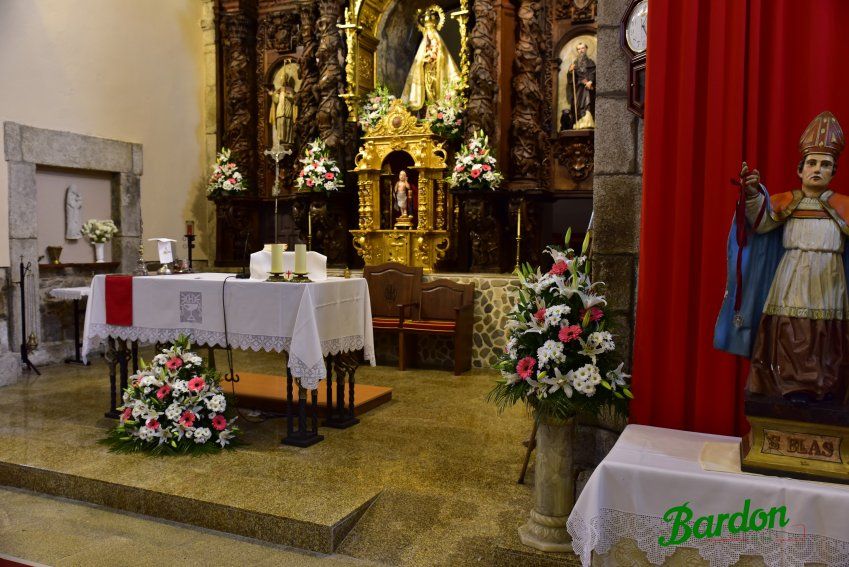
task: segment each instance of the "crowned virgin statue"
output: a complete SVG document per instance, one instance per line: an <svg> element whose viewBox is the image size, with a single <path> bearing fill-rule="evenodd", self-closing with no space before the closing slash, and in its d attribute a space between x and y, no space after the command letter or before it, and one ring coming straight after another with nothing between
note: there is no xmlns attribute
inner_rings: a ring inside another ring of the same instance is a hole
<svg viewBox="0 0 849 567"><path fill-rule="evenodd" d="M459 70L439 32L443 25L445 18L444 11L438 6L433 5L418 14L417 25L422 32L423 37L416 54L402 94L402 100L409 105L412 110L417 110L439 99L444 94L446 87L460 78Z"/></svg>

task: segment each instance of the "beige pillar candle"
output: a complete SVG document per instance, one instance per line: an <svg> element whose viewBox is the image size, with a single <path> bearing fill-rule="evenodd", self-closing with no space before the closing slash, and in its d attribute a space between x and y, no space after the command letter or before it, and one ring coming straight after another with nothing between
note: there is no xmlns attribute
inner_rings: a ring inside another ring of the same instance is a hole
<svg viewBox="0 0 849 567"><path fill-rule="evenodd" d="M295 265L294 272L297 274L307 274L307 255L306 244L295 244Z"/></svg>
<svg viewBox="0 0 849 567"><path fill-rule="evenodd" d="M283 272L283 260L284 244L271 244L271 272L279 274Z"/></svg>
<svg viewBox="0 0 849 567"><path fill-rule="evenodd" d="M519 207L517 215L517 237L521 237L521 207Z"/></svg>

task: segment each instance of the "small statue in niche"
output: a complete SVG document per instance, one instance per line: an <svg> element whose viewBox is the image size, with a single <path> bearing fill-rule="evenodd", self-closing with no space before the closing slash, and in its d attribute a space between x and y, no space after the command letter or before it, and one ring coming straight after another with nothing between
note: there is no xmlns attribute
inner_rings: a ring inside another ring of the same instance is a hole
<svg viewBox="0 0 849 567"><path fill-rule="evenodd" d="M570 114L565 117L561 115L561 129L588 129L595 128L594 115L596 68L596 64L587 54L588 47L586 43L580 41L576 46L577 57L567 70L566 85L566 96L570 109L562 111Z"/></svg>
<svg viewBox="0 0 849 567"><path fill-rule="evenodd" d="M294 141L295 82L293 77L286 75L277 88L269 93L271 97L271 102L269 114L269 119L272 129L272 148L279 145L286 146L292 145Z"/></svg>
<svg viewBox="0 0 849 567"><path fill-rule="evenodd" d="M412 225L412 217L409 213L409 207L412 195L413 187L408 181L406 171L402 170L399 174L399 178L394 187L395 209L399 216L394 226L396 228L410 228Z"/></svg>
<svg viewBox="0 0 849 567"><path fill-rule="evenodd" d="M82 197L74 184L72 184L67 188L65 201L66 225L65 238L68 240L77 240L82 238L81 230L82 226L81 217Z"/></svg>
<svg viewBox="0 0 849 567"><path fill-rule="evenodd" d="M433 5L418 13L417 26L422 33L423 37L415 56L403 90L402 99L414 111L438 100L445 94L445 89L460 78L459 70L439 32L444 25L445 15L441 7Z"/></svg>

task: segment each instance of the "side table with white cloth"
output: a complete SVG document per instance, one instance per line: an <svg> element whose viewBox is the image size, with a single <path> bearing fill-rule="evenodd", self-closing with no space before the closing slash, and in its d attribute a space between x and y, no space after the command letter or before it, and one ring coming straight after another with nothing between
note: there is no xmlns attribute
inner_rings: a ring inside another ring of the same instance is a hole
<svg viewBox="0 0 849 567"><path fill-rule="evenodd" d="M813 563L834 566L849 566L849 486L739 472L739 438L704 434L629 424L611 451L593 473L575 505L567 524L574 550L585 567L593 563L592 554L607 554L619 544L632 539L651 564L663 564L679 547L695 549L704 561L712 567L727 567L735 564L744 556L759 556L767 567L785 567Z"/></svg>
<svg viewBox="0 0 849 567"><path fill-rule="evenodd" d="M80 300L89 297L90 287L84 287L55 288L50 291L51 297L62 300L66 300L73 301L74 319L74 341L75 357L64 360L66 363L77 364L88 364L88 362L84 362L81 357L81 352L82 344L80 338Z"/></svg>
<svg viewBox="0 0 849 567"><path fill-rule="evenodd" d="M337 382L348 376L350 407L337 406L336 425L342 427L355 423L353 396L357 363L352 354L362 349L365 360L374 365L374 349L368 288L364 278L328 278L320 282L300 283L278 283L237 279L227 274L205 273L179 275L134 277L131 281L131 317L119 324L110 324L107 303L107 276L95 276L86 313L83 347L83 358L105 338L120 351L116 363L121 366L122 388L126 379L126 345L128 341L150 344L173 341L181 335L187 335L193 344L287 353L287 436L283 443L307 446L321 439L317 432L317 388L320 380L326 377L328 400L331 396L332 369L336 369ZM297 380L299 388L299 429L294 431L293 380ZM307 393L310 389L313 403L312 430L306 428ZM115 384L115 360L110 367L110 381ZM113 389L112 410L117 404ZM334 426L332 415L328 424Z"/></svg>

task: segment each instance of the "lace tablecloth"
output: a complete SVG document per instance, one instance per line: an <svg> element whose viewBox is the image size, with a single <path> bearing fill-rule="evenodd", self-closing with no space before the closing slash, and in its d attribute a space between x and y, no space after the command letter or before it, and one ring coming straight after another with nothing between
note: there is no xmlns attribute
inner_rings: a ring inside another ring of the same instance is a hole
<svg viewBox="0 0 849 567"><path fill-rule="evenodd" d="M721 533L712 537L689 538L679 546L697 549L700 556L714 567L727 567L739 561L742 555L761 555L767 567L802 565L809 562L838 566L849 566L849 486L751 474L704 471L698 459L705 443L739 443L739 438L703 434L635 425L629 425L608 455L593 473L570 515L567 528L573 539L573 547L585 567L591 565L592 553L606 554L620 539L633 539L653 564L661 564L676 551L677 545L661 546L659 540L669 541L674 523L663 519L669 509L686 504L692 512L690 527L702 516L712 516L718 524L720 514L727 514ZM758 508L766 511L785 506L787 525L759 531L729 533L728 526L729 515L742 511L748 499L751 517ZM706 521L699 528L704 531Z"/></svg>
<svg viewBox="0 0 849 567"><path fill-rule="evenodd" d="M193 274L185 275L137 277L132 280L133 302L133 325L125 327L106 324L105 275L94 276L86 312L83 341L83 358L106 337L150 343L171 341L183 334L189 336L193 344L225 347L225 322L230 345L234 348L280 352L285 350L289 355L289 369L305 388L314 390L325 375L324 356L363 349L366 360L374 364L374 349L371 312L367 283L363 278L329 278L323 282L300 283L273 283L236 279L226 274Z"/></svg>
<svg viewBox="0 0 849 567"><path fill-rule="evenodd" d="M78 300L89 296L90 291L90 287L73 287L69 288L56 288L51 290L50 293L51 297L63 300Z"/></svg>

